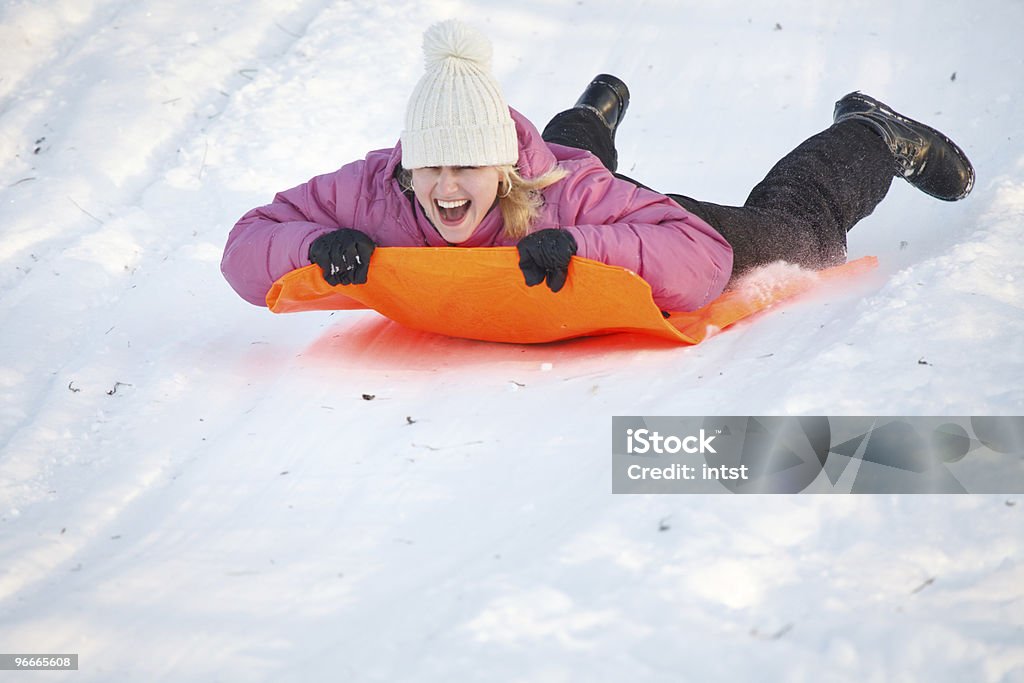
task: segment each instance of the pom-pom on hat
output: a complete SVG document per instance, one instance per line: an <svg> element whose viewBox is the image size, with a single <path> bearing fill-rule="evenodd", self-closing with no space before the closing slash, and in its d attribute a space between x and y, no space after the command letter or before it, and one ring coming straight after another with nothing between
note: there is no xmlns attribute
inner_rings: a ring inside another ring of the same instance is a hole
<svg viewBox="0 0 1024 683"><path fill-rule="evenodd" d="M486 166L516 164L519 154L516 130L500 88L490 71L492 47L488 39L479 31L457 20L449 20L432 25L425 33L423 44L426 72L417 85L408 103L404 130L401 135L403 168L410 169L435 166Z"/></svg>

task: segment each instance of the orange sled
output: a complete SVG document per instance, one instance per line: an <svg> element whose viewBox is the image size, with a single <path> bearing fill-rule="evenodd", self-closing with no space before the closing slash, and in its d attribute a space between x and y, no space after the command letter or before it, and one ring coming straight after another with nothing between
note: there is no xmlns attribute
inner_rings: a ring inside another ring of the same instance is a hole
<svg viewBox="0 0 1024 683"><path fill-rule="evenodd" d="M625 332L645 334L692 345L740 320L824 282L849 279L874 268L878 259L868 256L840 266L772 283L771 288L740 288L728 291L701 309L690 312L672 312L666 320L653 300L650 286L632 271L573 256L566 285L559 293L552 293L544 284L527 288L518 265L518 253L515 247L469 248L392 247L375 249L368 283L363 285L331 286L324 281L319 266L312 265L292 271L275 282L265 299L271 311L281 313L316 310L373 309L387 317L409 327L455 337L511 343L542 343L572 338Z"/></svg>

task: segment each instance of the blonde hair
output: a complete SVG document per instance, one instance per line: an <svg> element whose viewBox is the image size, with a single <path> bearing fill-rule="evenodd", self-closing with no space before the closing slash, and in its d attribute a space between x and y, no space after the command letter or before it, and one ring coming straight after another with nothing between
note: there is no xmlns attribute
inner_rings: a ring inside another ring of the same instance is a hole
<svg viewBox="0 0 1024 683"><path fill-rule="evenodd" d="M561 180L568 175L567 171L556 164L547 172L535 178L527 179L522 177L515 166L510 165L496 167L503 178L499 185L499 207L501 211L504 225L503 233L506 238L518 240L528 234L544 203L542 190Z"/></svg>
<svg viewBox="0 0 1024 683"><path fill-rule="evenodd" d="M543 190L566 177L568 172L556 164L547 172L537 177L529 179L523 177L514 165L495 166L501 176L498 187L498 201L503 221L503 235L509 239L517 240L527 235L539 215L544 203ZM412 191L412 174L410 170L402 168L396 177L403 190Z"/></svg>

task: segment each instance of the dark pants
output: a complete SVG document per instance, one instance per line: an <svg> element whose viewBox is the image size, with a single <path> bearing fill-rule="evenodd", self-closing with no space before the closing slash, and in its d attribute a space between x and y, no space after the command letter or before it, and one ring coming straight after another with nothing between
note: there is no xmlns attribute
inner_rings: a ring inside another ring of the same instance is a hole
<svg viewBox="0 0 1024 683"><path fill-rule="evenodd" d="M781 260L816 269L844 263L846 256L846 233L861 219L870 214L887 193L894 175L895 161L883 139L868 126L856 121L846 121L834 125L804 142L778 162L751 192L742 207L722 206L676 194L664 193L688 211L709 223L730 243L734 252L733 278L757 266ZM555 116L545 128L542 136L545 141L591 151L613 173L617 168L617 156L611 132L591 110L574 107ZM635 180L616 174L620 178L645 188Z"/></svg>

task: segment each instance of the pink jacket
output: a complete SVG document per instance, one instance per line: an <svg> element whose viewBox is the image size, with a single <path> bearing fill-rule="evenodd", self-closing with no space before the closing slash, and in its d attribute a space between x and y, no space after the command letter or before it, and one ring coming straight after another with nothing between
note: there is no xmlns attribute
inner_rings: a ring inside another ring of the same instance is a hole
<svg viewBox="0 0 1024 683"><path fill-rule="evenodd" d="M519 113L512 109L520 145L519 171L525 178L537 177L559 163L570 175L543 191L545 204L533 230L561 227L571 232L579 245L578 255L632 270L651 285L655 302L664 310L688 311L701 307L719 295L729 280L732 266L732 248L714 229L667 197L615 177L589 152L544 142L536 128ZM257 305L265 305L265 296L274 281L291 270L308 265L308 246L320 235L343 226L367 233L379 246L449 246L422 213L415 200L403 192L394 175L401 158L401 146L370 152L366 158L277 195L271 204L247 212L230 231L221 266L225 278L242 298ZM494 208L462 247L506 246L515 243L503 238L501 212Z"/></svg>

